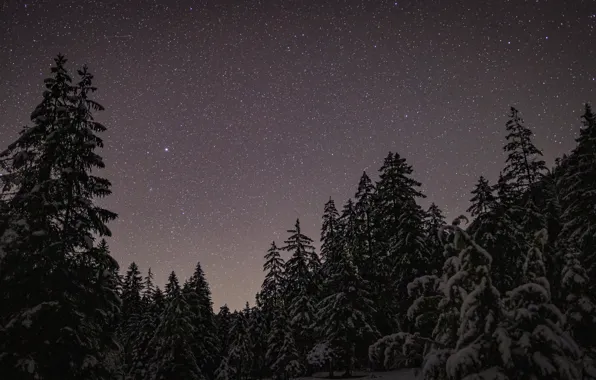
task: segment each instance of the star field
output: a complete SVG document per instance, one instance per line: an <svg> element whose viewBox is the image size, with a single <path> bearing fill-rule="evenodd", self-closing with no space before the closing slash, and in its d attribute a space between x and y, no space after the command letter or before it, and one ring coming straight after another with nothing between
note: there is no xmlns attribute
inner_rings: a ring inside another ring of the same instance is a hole
<svg viewBox="0 0 596 380"><path fill-rule="evenodd" d="M191 275L197 261L201 262L212 287L215 309L227 302L231 308L239 308L248 300L252 303L262 280L262 258L273 239L281 244L298 216L307 235L318 241L323 204L331 195L340 206L354 194L363 169L374 178L388 151L397 151L411 163L429 201L435 201L451 219L467 209L470 189L482 173L493 181L503 166L504 123L510 105L518 107L549 162L573 148L584 101L596 102L595 32L596 1L578 0L488 0L314 1L98 0L0 0L0 145L4 147L15 138L38 102L54 55L65 53L71 70L87 62L99 89L95 98L107 109L96 117L106 125L104 157L107 167L103 174L113 182L113 195L104 203L120 217L111 227L114 236L109 241L112 252L124 268L134 259L144 272L151 266L160 285L172 269L183 279Z"/></svg>

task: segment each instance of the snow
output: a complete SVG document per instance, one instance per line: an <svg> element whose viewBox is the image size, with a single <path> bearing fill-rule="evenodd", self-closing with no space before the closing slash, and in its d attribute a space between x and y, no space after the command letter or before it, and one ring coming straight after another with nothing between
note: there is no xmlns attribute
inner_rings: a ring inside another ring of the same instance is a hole
<svg viewBox="0 0 596 380"><path fill-rule="evenodd" d="M384 372L362 372L354 371L352 375L359 376L365 376L357 379L359 380L369 380L373 379L378 380L418 380L417 373L420 370L416 369L399 369L401 370L396 370ZM320 373L316 373L311 377L301 377L296 380L321 380L319 379L324 378L329 374L326 372L322 372Z"/></svg>

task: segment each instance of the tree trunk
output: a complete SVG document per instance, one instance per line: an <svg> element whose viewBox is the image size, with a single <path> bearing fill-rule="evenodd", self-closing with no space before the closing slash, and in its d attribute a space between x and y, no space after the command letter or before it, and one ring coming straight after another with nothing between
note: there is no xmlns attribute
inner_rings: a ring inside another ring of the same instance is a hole
<svg viewBox="0 0 596 380"><path fill-rule="evenodd" d="M329 361L329 378L333 378L334 376L333 359L330 358Z"/></svg>

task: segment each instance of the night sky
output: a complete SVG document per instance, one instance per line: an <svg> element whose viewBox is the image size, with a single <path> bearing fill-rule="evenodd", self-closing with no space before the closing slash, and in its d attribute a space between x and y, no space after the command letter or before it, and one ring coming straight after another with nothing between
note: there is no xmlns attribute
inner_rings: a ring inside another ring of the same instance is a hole
<svg viewBox="0 0 596 380"><path fill-rule="evenodd" d="M108 168L102 173L113 182L113 195L104 202L121 217L110 225L114 236L109 240L112 252L124 269L134 259L144 272L151 266L160 285L172 269L183 279L191 275L197 260L201 262L212 288L215 309L227 302L231 308L239 308L257 292L262 280L263 257L273 239L281 246L297 217L301 219L304 232L318 242L323 204L332 196L340 208L354 193L363 169L375 179L386 153L396 151L410 162L428 197L423 206L434 200L451 219L468 208L469 193L481 173L494 180L503 165L504 126L510 105L518 107L549 162L573 148L584 101L596 101L596 1L575 0L484 0L316 1L86 0L42 1L0 0L0 147L13 141L40 99L44 80L57 52L67 56L71 70L87 62L99 88L95 98L107 108L97 117L108 127L103 154Z"/></svg>

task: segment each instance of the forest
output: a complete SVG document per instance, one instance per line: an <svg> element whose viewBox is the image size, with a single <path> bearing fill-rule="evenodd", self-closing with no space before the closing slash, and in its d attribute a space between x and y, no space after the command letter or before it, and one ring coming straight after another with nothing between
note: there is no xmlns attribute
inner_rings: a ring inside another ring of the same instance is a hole
<svg viewBox="0 0 596 380"><path fill-rule="evenodd" d="M105 165L98 151L104 146L99 135L107 129L93 117L104 108L93 100L93 76L86 66L76 71L76 79L67 71L65 56L57 56L38 106L31 112L31 125L23 127L17 139L1 153L0 242L0 371L2 379L119 380L286 380L328 371L329 377L354 378L357 370L385 371L398 368L419 368L420 380L520 379L571 380L596 379L596 244L596 116L587 103L579 116L576 147L548 168L518 110L512 107L504 124L507 133L503 148L508 157L495 184L481 176L471 191L468 214L447 222L437 204L423 209L419 201L425 196L410 164L396 152L388 153L375 181L363 172L353 197L338 208L332 198L323 206L320 253L315 251L312 238L304 235L298 219L284 240L263 248L265 279L253 305L234 312L226 306L214 311L209 286L199 262L191 278L179 279L174 271L163 290L154 284L151 268L144 274L134 262L124 271L111 255L105 238L112 235L108 226L118 215L99 206L98 199L111 195L110 181L97 175Z"/></svg>

